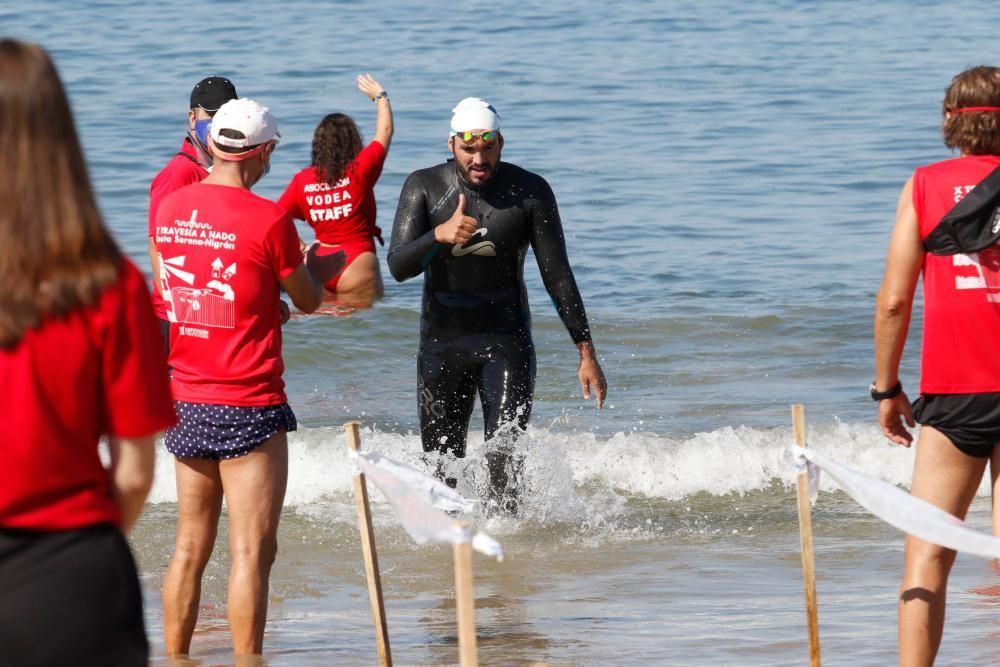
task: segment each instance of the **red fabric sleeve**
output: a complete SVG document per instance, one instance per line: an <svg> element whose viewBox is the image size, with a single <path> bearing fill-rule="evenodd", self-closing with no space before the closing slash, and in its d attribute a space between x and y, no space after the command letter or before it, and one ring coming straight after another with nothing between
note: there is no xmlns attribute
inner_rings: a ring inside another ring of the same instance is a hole
<svg viewBox="0 0 1000 667"><path fill-rule="evenodd" d="M154 178L150 188L148 236L155 237L155 227L156 215L160 204L165 197L175 191L185 186L199 181L201 176L196 169L178 169L169 164L169 165Z"/></svg>
<svg viewBox="0 0 1000 667"><path fill-rule="evenodd" d="M373 188L381 174L387 153L384 146L376 141L372 141L360 152L350 166L352 175L360 181L367 190Z"/></svg>
<svg viewBox="0 0 1000 667"><path fill-rule="evenodd" d="M298 196L301 189L299 182L301 171L294 176L284 192L276 203L293 218L302 220L306 219L301 209Z"/></svg>
<svg viewBox="0 0 1000 667"><path fill-rule="evenodd" d="M918 167L914 172L911 197L918 221L918 229L923 240L934 228L926 218L925 212L927 207L926 190L925 186L926 182L926 174L924 169Z"/></svg>
<svg viewBox="0 0 1000 667"><path fill-rule="evenodd" d="M180 187L174 183L174 179L164 172L161 172L153 181L150 188L149 203L148 226L148 236L155 237L155 230L156 214L163 197Z"/></svg>
<svg viewBox="0 0 1000 667"><path fill-rule="evenodd" d="M300 241L298 233L290 216L283 210L280 218L271 227L264 238L264 246L273 268L280 281L292 273L303 261L303 256L300 250Z"/></svg>
<svg viewBox="0 0 1000 667"><path fill-rule="evenodd" d="M118 284L105 291L100 303L100 316L103 327L101 358L103 426L109 435L121 437L139 437L155 434L175 424L176 420L167 373L167 366L158 323L150 305L149 294L141 274L131 262L123 259Z"/></svg>

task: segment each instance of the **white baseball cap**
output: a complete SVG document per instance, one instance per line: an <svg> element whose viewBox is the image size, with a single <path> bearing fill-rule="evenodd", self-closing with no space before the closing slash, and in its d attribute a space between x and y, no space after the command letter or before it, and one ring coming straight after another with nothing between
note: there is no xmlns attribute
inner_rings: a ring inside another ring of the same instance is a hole
<svg viewBox="0 0 1000 667"><path fill-rule="evenodd" d="M214 156L225 160L236 161L242 160L262 152L268 145L278 143L281 137L276 120L267 107L251 99L242 98L229 101L222 105L212 119L210 134L212 141L220 147L233 148L245 148L249 150L237 153L229 153L222 151L214 151ZM221 136L222 129L233 130L242 133L245 138L237 139Z"/></svg>
<svg viewBox="0 0 1000 667"><path fill-rule="evenodd" d="M473 97L469 97L462 100L454 107L451 122L450 136L454 136L460 132L475 130L482 130L499 131L500 123L500 116L494 107L483 99Z"/></svg>

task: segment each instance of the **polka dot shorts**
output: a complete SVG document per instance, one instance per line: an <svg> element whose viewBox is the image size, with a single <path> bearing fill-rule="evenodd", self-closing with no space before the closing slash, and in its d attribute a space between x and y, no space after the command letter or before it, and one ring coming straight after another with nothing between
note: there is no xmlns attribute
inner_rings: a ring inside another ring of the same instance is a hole
<svg viewBox="0 0 1000 667"><path fill-rule="evenodd" d="M256 448L280 431L295 431L297 427L296 419L288 403L264 407L243 407L175 401L174 405L178 416L178 425L166 431L165 440L167 451L179 458L198 458L212 460L230 459L244 455Z"/></svg>

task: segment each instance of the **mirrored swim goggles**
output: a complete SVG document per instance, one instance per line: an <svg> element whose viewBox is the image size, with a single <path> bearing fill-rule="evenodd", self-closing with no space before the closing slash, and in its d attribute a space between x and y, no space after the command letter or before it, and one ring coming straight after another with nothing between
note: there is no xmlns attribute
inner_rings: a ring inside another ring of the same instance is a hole
<svg viewBox="0 0 1000 667"><path fill-rule="evenodd" d="M469 131L464 131L460 132L452 129L453 136L455 136L468 143L480 138L484 142L490 142L496 139L498 135L498 131L488 130L477 133Z"/></svg>

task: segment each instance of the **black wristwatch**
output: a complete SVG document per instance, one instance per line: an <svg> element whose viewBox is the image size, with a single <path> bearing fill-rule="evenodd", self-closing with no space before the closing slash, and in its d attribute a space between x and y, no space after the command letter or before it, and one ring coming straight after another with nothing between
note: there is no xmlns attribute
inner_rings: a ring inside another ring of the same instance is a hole
<svg viewBox="0 0 1000 667"><path fill-rule="evenodd" d="M377 95L373 98L372 97L372 101L377 103L378 99L384 98L388 100L388 96L387 92L384 90Z"/></svg>
<svg viewBox="0 0 1000 667"><path fill-rule="evenodd" d="M878 391L874 382L870 385L870 393L872 400L878 402L882 400L893 398L901 393L902 393L902 385L900 380L895 385L889 389L884 391Z"/></svg>

